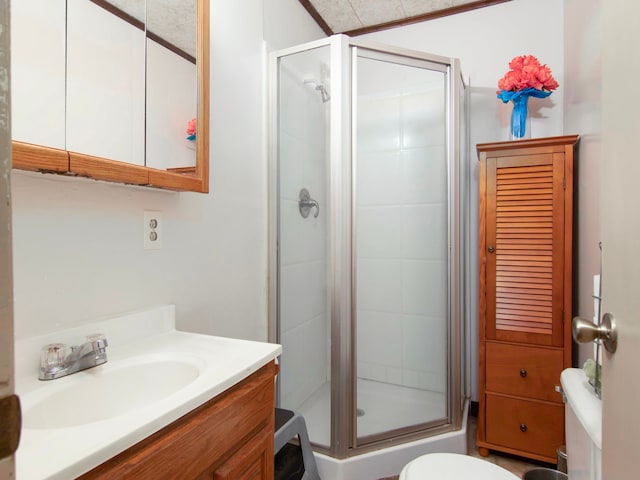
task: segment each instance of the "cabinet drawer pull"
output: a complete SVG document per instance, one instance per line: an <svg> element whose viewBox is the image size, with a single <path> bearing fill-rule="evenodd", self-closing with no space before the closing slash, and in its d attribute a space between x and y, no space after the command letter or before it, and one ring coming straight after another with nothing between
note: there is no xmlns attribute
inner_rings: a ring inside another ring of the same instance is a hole
<svg viewBox="0 0 640 480"><path fill-rule="evenodd" d="M524 368L520 370L520 375L523 379L524 378L527 376L527 372Z"/></svg>
<svg viewBox="0 0 640 480"><path fill-rule="evenodd" d="M520 425L520 429L522 432L526 432L527 430L527 426L524 424L522 424Z"/></svg>

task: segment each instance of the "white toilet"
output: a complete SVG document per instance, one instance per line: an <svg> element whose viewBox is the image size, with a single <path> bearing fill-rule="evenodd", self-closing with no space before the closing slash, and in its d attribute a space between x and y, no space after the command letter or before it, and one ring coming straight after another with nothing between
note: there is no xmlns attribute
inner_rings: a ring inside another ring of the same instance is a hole
<svg viewBox="0 0 640 480"><path fill-rule="evenodd" d="M520 480L518 477L505 469L487 461L479 458L459 454L445 453L434 453L421 456L407 464L401 471L400 480L424 480L431 479L464 480Z"/></svg>
<svg viewBox="0 0 640 480"><path fill-rule="evenodd" d="M579 369L567 369L561 373L561 382L566 398L565 418L566 422L565 426L567 446L568 472L570 480L601 480L601 402L595 395L584 372ZM400 480L420 480L446 478L450 480L519 480L516 475L494 464L478 458L458 454L442 453L422 455L410 462L404 467L400 475Z"/></svg>
<svg viewBox="0 0 640 480"><path fill-rule="evenodd" d="M568 473L570 480L601 480L602 416L601 400L596 397L594 389L589 385L587 375L580 369L565 369L561 375L561 383L566 398L565 415L566 448L567 452Z"/></svg>

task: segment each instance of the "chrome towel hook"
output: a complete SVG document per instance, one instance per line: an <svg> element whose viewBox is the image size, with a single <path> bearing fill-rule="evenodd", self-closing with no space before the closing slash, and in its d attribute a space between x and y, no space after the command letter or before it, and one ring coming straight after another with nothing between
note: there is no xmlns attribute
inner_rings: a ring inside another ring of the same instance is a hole
<svg viewBox="0 0 640 480"><path fill-rule="evenodd" d="M315 208L316 210L313 218L317 218L319 214L319 205L317 201L311 198L309 193L306 188L302 188L299 194L299 209L300 213L303 218L307 218L310 212L311 208Z"/></svg>

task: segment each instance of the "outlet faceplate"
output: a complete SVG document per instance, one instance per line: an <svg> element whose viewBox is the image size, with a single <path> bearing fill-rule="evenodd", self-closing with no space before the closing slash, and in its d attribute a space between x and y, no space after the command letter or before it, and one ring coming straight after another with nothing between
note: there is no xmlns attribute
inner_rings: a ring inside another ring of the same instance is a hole
<svg viewBox="0 0 640 480"><path fill-rule="evenodd" d="M156 249L161 249L163 241L163 223L162 212L158 211L144 211L143 228L144 241L143 245L145 250Z"/></svg>

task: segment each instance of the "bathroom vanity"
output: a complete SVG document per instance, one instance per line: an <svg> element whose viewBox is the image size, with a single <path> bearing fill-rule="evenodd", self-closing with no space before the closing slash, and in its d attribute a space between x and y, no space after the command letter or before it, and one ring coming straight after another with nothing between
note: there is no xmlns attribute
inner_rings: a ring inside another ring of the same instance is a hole
<svg viewBox="0 0 640 480"><path fill-rule="evenodd" d="M274 379L278 369L274 359L282 352L279 345L188 333L175 330L173 305L156 308L80 326L76 328L16 342L16 366L17 392L21 398L23 414L22 438L16 457L17 479L145 479L149 478L268 479L273 479L274 403ZM96 332L104 334L108 341L107 363L54 380L38 381L38 359L43 346L56 341L76 345L77 339Z"/></svg>
<svg viewBox="0 0 640 480"><path fill-rule="evenodd" d="M493 449L551 463L556 463L556 449L564 443L564 406L559 389L561 371L571 365L573 184L574 158L578 135L477 145L480 161L479 178L479 404L477 443L481 455L486 456Z"/></svg>
<svg viewBox="0 0 640 480"><path fill-rule="evenodd" d="M147 479L170 478L230 480L260 479L269 480L273 479L274 445L274 378L277 366L271 362L243 381L152 435L80 477L80 479Z"/></svg>

